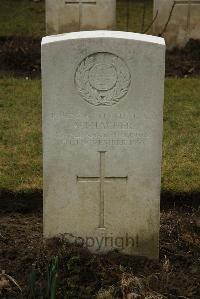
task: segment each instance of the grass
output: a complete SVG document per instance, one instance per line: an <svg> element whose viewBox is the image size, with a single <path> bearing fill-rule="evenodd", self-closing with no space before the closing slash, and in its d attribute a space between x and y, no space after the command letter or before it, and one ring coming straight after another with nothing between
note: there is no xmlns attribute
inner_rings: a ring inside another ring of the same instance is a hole
<svg viewBox="0 0 200 299"><path fill-rule="evenodd" d="M2 114L1 117L1 134L3 142L2 141L1 160L1 187L12 190L41 188L42 181L41 177L42 173L41 158L42 149L41 148L41 94L40 81L38 80L31 81L20 79L8 78L10 79L0 79L0 102Z"/></svg>
<svg viewBox="0 0 200 299"><path fill-rule="evenodd" d="M45 10L44 1L39 2L35 2L28 0L0 0L0 36L28 36L39 37L45 35Z"/></svg>
<svg viewBox="0 0 200 299"><path fill-rule="evenodd" d="M30 0L0 0L0 36L27 36L40 37L45 35L45 7L44 0L38 2L34 2ZM152 18L153 0L129 0L129 31L138 32L142 32L142 27L146 28L151 22ZM127 0L117 0L117 29L120 30L127 31ZM143 12L144 2L146 7L146 12L144 22L144 26L142 26L143 20Z"/></svg>
<svg viewBox="0 0 200 299"><path fill-rule="evenodd" d="M40 80L31 80L8 78L0 78L0 98L2 114L1 134L3 142L1 162L2 168L1 173L0 187L12 191L21 191L42 188L42 167L41 124L41 85ZM200 79L166 79L166 86L165 104L164 115L164 133L163 156L162 187L163 191L192 193L200 190L199 180L200 176L199 172L200 158L199 148L200 148L199 132L200 122L200 104L199 100L200 88Z"/></svg>
<svg viewBox="0 0 200 299"><path fill-rule="evenodd" d="M2 175L0 187L12 190L21 190L37 188L42 188L42 180L41 175L42 171L41 160L42 162L41 135L41 89L39 80L28 80L9 78L0 79L1 88L0 93L1 106L3 107L1 132L3 136L2 157ZM166 94L164 124L163 167L162 186L163 190L178 192L194 192L200 189L198 181L199 177L198 168L199 159L198 146L199 107L200 79L168 79L166 82ZM30 36L39 37L45 35L45 11L44 0L37 3L29 0L1 0L0 7L0 36ZM152 0L117 0L117 30L127 30L127 4L129 1L129 31L140 32L149 25L152 19L152 9L153 5ZM143 14L144 2L146 5L146 13L143 25Z"/></svg>
<svg viewBox="0 0 200 299"><path fill-rule="evenodd" d="M199 167L200 163L200 141L199 137L200 129L200 103L199 99L200 91L200 79L168 79L166 82L166 100L164 114L164 135L163 158L163 187L165 190L169 190L181 192L196 192L200 190L200 171Z"/></svg>

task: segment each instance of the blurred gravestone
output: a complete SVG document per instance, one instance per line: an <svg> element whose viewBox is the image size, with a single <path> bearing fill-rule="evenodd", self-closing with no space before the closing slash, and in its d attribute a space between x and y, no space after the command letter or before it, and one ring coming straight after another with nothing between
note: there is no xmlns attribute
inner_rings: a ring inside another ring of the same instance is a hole
<svg viewBox="0 0 200 299"><path fill-rule="evenodd" d="M157 35L163 34L162 35L165 39L168 48L179 47L179 48L184 47L190 38L195 39L200 39L200 0L154 0L154 15L157 16L155 20L154 27L154 34Z"/></svg>
<svg viewBox="0 0 200 299"><path fill-rule="evenodd" d="M48 35L61 33L78 31L87 30L110 29L114 29L116 24L116 0L46 0L46 30Z"/></svg>

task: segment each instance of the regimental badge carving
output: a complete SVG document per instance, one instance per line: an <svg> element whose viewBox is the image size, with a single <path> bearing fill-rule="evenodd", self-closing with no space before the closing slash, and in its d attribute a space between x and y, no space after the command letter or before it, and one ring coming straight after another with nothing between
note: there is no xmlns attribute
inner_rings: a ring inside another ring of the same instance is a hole
<svg viewBox="0 0 200 299"><path fill-rule="evenodd" d="M85 58L79 65L76 71L75 76L75 84L82 98L89 103L96 106L109 106L113 105L117 103L127 94L131 81L131 77L130 72L125 62L119 57L111 53L103 52L98 52L100 53L95 53Z"/></svg>

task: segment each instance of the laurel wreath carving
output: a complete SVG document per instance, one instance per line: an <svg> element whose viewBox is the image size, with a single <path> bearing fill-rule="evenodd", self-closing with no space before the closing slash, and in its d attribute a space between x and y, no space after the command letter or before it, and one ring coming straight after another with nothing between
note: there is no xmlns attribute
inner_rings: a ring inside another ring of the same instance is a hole
<svg viewBox="0 0 200 299"><path fill-rule="evenodd" d="M98 106L102 105L105 106L110 106L115 104L119 102L121 98L122 98L127 94L130 84L131 80L131 76L127 66L123 60L115 55L108 53L102 53L100 55L104 55L108 54L111 58L109 63L115 68L117 75L117 79L116 83L113 88L105 91L100 91L96 89L90 84L89 79L89 73L95 64L95 54L89 56L82 61L78 67L76 72L75 79L76 86L80 94L84 100L93 105ZM100 53L96 53L99 55Z"/></svg>

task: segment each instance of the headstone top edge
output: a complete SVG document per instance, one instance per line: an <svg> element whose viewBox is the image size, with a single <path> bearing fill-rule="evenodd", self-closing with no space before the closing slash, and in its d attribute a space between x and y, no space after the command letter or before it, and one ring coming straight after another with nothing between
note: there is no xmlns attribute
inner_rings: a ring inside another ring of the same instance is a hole
<svg viewBox="0 0 200 299"><path fill-rule="evenodd" d="M42 38L42 46L46 44L54 43L64 41L76 39L85 39L92 38L90 39L101 38L116 38L130 40L139 41L148 43L152 44L156 44L165 46L165 42L164 38L159 37L155 36L137 33L127 32L122 31L102 30L96 30L92 31L88 31L74 32L55 35L47 36Z"/></svg>

